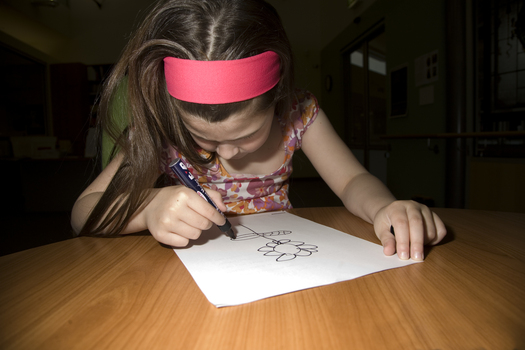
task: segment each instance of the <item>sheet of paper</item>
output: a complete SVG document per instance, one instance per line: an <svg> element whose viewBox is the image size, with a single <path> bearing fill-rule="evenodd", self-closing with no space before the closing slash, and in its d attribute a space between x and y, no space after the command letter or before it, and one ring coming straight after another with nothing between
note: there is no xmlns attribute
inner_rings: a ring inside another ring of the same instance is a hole
<svg viewBox="0 0 525 350"><path fill-rule="evenodd" d="M209 301L217 307L237 305L291 292L347 280L384 270L414 264L412 260L404 261L395 256L385 257L381 246L316 223L286 212L271 212L230 218L231 223L237 233L237 240L232 240L215 227L203 233L200 238L187 247L173 249L177 254Z"/></svg>

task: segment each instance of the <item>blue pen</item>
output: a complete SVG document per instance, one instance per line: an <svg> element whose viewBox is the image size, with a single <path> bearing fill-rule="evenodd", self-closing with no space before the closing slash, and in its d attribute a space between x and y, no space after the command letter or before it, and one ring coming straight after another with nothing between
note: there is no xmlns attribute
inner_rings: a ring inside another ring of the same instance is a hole
<svg viewBox="0 0 525 350"><path fill-rule="evenodd" d="M183 162L178 157L171 162L169 166L176 175L185 186L193 190L214 207L226 220L225 224L221 226L217 225L220 230L228 235L230 238L235 239L236 237L235 233L231 228L231 224L228 220L215 204L195 178L191 173Z"/></svg>

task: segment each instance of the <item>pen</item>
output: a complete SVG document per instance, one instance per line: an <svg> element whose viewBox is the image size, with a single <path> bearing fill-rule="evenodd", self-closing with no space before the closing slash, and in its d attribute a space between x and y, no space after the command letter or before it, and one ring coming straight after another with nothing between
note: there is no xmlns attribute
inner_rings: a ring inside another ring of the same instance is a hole
<svg viewBox="0 0 525 350"><path fill-rule="evenodd" d="M235 239L236 237L235 233L231 228L231 224L228 220L215 204L185 165L180 158L176 158L171 162L169 166L171 169L185 186L193 190L214 207L226 220L225 225L217 225L220 230L228 235L230 238Z"/></svg>

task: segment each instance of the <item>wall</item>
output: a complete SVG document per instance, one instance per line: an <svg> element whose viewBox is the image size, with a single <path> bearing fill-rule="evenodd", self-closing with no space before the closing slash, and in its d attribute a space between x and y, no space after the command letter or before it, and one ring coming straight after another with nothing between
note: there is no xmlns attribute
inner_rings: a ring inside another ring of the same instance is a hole
<svg viewBox="0 0 525 350"><path fill-rule="evenodd" d="M340 50L375 23L384 18L387 26L388 39L388 68L404 63L409 63L409 81L413 82L413 60L420 55L436 49L441 53L444 49L440 34L444 27L442 1L432 0L423 2L415 0L364 0L352 9L348 9L346 0L321 1L317 0L268 0L280 14L292 44L296 60L297 86L310 89L318 97L322 107L327 113L337 130L344 130L342 91ZM34 8L27 2L12 0L0 0L0 36L14 38L24 45L45 53L53 62L81 62L85 64L102 64L116 61L129 35L151 5L151 0L120 0L104 1L102 9L98 9L93 1L69 0L57 8ZM436 198L437 204L442 203L443 186L440 181L444 178L443 145L439 145L441 153L437 155L427 149L426 141L392 141L392 150L388 168L389 186L399 198L410 198L413 194ZM388 121L389 134L406 133L439 132L444 124L442 116L444 110L442 73L439 81L434 84L435 101L433 105L421 106L417 103L418 91L411 83L409 91L409 115L405 118ZM302 177L318 176L307 160L298 156L295 176ZM330 94L324 90L324 77L329 73L334 77L334 88ZM6 22L1 19L17 17L17 21ZM359 15L361 20L359 24L352 23Z"/></svg>
<svg viewBox="0 0 525 350"><path fill-rule="evenodd" d="M60 6L55 8L32 6L29 1L9 0L0 0L0 32L42 52L59 62L80 62L88 65L111 63L116 61L133 30L140 22L155 1L149 0L118 0L104 1L101 9L93 1L83 0L74 0L62 1ZM318 0L268 0L279 12L293 47L297 65L297 82L299 86L307 88L320 96L320 51L329 42L358 15L377 0L361 0L355 7L348 9L347 0L322 1Z"/></svg>
<svg viewBox="0 0 525 350"><path fill-rule="evenodd" d="M333 0L329 1L315 0L267 0L278 11L292 45L296 66L296 82L298 87L306 88L316 95L322 104L322 92L323 83L320 68L322 49L329 43L358 16L373 4L377 0L361 0L353 8L348 8L348 0Z"/></svg>
<svg viewBox="0 0 525 350"><path fill-rule="evenodd" d="M444 34L445 20L444 1L440 0L378 0L362 13L358 21L349 25L333 40L326 46L321 55L321 77L329 75L333 77L334 87L331 92L323 91L322 97L324 108L337 130L344 130L343 107L342 51L378 22L384 21L387 40L387 72L401 65L408 65L408 113L406 117L387 119L387 134L392 135L435 133L445 132L445 68L444 64L445 50ZM432 141L429 149L427 140L388 140L391 147L388 163L388 186L397 198L408 199L414 196L428 197L434 199L436 206L444 206L445 178L445 143L440 141ZM415 59L438 49L439 59L439 77L437 81L423 86L415 86ZM434 102L426 105L420 105L419 95L421 87L433 86ZM437 154L433 151L436 144L439 150Z"/></svg>
<svg viewBox="0 0 525 350"><path fill-rule="evenodd" d="M31 5L30 1L0 0L0 31L47 54L60 62L80 62L88 65L97 64L113 63L117 60L130 34L152 1L148 0L138 0L132 1L120 0L104 1L102 9L98 8L94 1L80 0L61 1L61 5L55 8ZM4 22L4 17L12 19Z"/></svg>
<svg viewBox="0 0 525 350"><path fill-rule="evenodd" d="M38 22L18 11L12 7L0 2L0 41L16 48L32 56L41 56L35 58L45 58L46 60L55 60L60 56L60 52L68 39L63 35L57 31Z"/></svg>
<svg viewBox="0 0 525 350"><path fill-rule="evenodd" d="M525 159L509 159L487 158L477 157L479 158L472 158L469 164L470 180L468 184L468 207L471 209L479 209L500 211L517 212L525 213L525 187L524 183L525 175Z"/></svg>
<svg viewBox="0 0 525 350"><path fill-rule="evenodd" d="M129 36L153 3L151 0L118 0L104 1L101 9L93 1L83 0L62 1L60 6L54 8L32 6L29 1L0 0L0 40L8 45L33 57L37 56L43 61L49 63L60 63L79 62L87 65L113 63L117 60ZM291 42L296 62L296 86L312 91L321 100L320 51L344 26L376 0L364 0L352 9L347 9L347 0L340 0L327 2L318 0L268 0L279 12ZM305 157L301 153L296 159L296 177L314 177L318 175Z"/></svg>
<svg viewBox="0 0 525 350"><path fill-rule="evenodd" d="M388 14L386 21L388 44L388 67L395 67L401 64L408 64L408 113L407 117L389 120L387 127L388 134L420 134L446 132L445 66L445 2L441 0L420 1L416 0L408 0L401 3ZM427 140L391 140L392 149L388 169L389 178L388 185L395 194L402 198L410 198L415 195L433 198L438 206L445 206L445 141L432 140L429 149ZM438 81L423 86L415 87L415 59L434 50L438 51L438 66L439 76ZM419 95L422 89L426 88L432 84L434 91L434 103L420 106ZM436 144L439 150L437 154L433 151Z"/></svg>

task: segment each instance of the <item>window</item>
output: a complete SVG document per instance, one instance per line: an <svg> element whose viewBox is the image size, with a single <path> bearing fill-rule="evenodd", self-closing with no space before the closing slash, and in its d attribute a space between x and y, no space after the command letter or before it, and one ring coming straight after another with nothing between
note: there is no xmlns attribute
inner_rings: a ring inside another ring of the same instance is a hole
<svg viewBox="0 0 525 350"><path fill-rule="evenodd" d="M518 25L524 26L525 16L525 10L523 1L515 0L486 0L476 2L476 54L477 76L477 113L475 130L482 132L512 132L525 130L525 44L519 40ZM525 157L525 146L523 137L505 137L498 138L480 138L476 139L475 155L480 156L505 157Z"/></svg>

